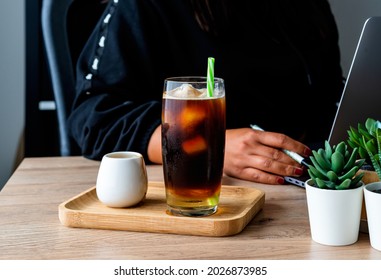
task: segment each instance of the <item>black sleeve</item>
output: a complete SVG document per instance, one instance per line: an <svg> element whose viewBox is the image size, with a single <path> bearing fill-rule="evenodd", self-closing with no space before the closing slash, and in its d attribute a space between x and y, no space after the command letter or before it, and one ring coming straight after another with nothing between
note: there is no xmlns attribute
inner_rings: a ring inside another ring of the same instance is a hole
<svg viewBox="0 0 381 280"><path fill-rule="evenodd" d="M129 1L130 6L124 5L122 1L110 1L110 2L80 56L76 67L76 97L68 120L69 132L79 146L83 155L88 158L100 160L105 153L120 150L129 150L141 153L148 162L147 148L150 137L155 129L160 124L161 112L162 80L153 73L154 64L150 59L149 41L144 34L144 21L151 16L139 14L139 1Z"/></svg>

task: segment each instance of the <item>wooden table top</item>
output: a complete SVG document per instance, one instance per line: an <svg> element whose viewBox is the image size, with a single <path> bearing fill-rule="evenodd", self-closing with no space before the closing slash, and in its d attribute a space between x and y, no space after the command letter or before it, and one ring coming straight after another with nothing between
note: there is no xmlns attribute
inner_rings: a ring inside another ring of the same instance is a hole
<svg viewBox="0 0 381 280"><path fill-rule="evenodd" d="M265 191L265 203L263 208L238 235L221 237L199 236L157 233L78 228L67 227L61 224L58 215L58 205L95 185L99 162L86 159L82 157L43 157L41 158L25 158L0 193L0 259L9 260L28 260L35 259L44 260L81 259L96 260L115 259L156 260L182 260L199 259L212 260L216 259L245 260L255 259L259 260L300 260L304 259L341 260L381 259L381 253L370 246L368 234L360 233L358 241L354 245L335 247L318 244L311 239L308 216L305 189L291 185L265 185L224 177L222 184L253 187ZM158 165L147 166L149 181L163 181L162 167Z"/></svg>

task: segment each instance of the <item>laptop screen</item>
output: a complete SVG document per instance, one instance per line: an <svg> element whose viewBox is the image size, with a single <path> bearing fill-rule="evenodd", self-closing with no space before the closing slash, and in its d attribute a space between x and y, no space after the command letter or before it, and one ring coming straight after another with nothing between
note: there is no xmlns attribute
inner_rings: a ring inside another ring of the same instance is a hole
<svg viewBox="0 0 381 280"><path fill-rule="evenodd" d="M358 123L365 123L366 119L370 117L381 121L381 17L371 17L365 21L352 62L343 92L328 140L332 146L333 145L348 139L348 135L347 131L352 127L357 128ZM304 188L304 181L310 178L306 175L302 177L285 177L285 181Z"/></svg>
<svg viewBox="0 0 381 280"><path fill-rule="evenodd" d="M377 120L381 120L381 17L371 17L365 21L356 50L339 105L328 141L332 144L336 144L343 140L347 140L349 136L347 132L351 126L357 128L358 123L364 123L369 116Z"/></svg>

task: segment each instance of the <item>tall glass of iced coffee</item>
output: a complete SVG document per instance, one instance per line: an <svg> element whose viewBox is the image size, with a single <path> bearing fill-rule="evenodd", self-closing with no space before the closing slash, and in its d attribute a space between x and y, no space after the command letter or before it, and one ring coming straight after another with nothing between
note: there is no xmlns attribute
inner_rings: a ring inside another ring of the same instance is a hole
<svg viewBox="0 0 381 280"><path fill-rule="evenodd" d="M163 166L168 212L174 215L193 216L206 216L216 213L219 201L223 171L225 142L225 88L223 78L213 78L214 82L213 95L207 93L207 77L178 77L176 78L169 78L164 81L164 86L162 114L162 136Z"/></svg>

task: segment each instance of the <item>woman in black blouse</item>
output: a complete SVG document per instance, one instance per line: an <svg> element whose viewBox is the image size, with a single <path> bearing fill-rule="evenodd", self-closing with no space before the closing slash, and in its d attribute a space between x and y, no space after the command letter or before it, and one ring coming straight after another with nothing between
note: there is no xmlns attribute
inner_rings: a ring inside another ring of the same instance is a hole
<svg viewBox="0 0 381 280"><path fill-rule="evenodd" d="M161 143L160 136L161 102L164 77L185 75L206 76L207 57L215 57L215 75L224 79L226 84L227 120L225 163L224 171L228 175L257 182L273 184L284 184L283 176L297 176L303 174L303 168L279 150L283 148L294 151L305 157L309 155L312 148L327 139L343 86L337 28L327 0L154 0L111 0L80 56L77 66L77 95L68 122L72 136L78 144L85 157L99 160L105 153L117 150L132 150L142 153L148 163L161 163ZM253 122L269 132L255 131L248 127Z"/></svg>

